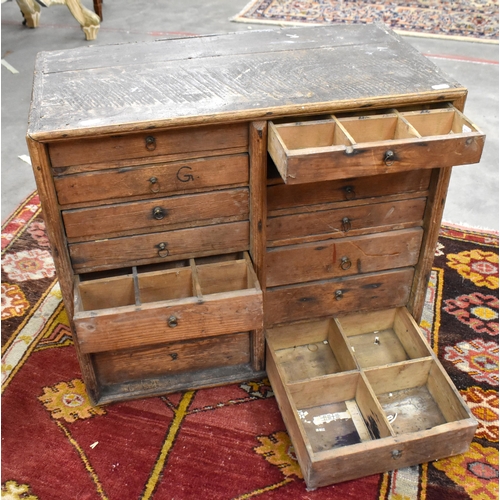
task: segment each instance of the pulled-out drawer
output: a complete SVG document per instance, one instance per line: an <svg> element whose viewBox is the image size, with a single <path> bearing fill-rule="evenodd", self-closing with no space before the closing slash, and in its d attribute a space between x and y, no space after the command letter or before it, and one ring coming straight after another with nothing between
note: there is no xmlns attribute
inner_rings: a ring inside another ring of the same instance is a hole
<svg viewBox="0 0 500 500"><path fill-rule="evenodd" d="M339 203L338 208L315 211L311 208L300 213L271 217L267 221L267 232L268 246L280 246L301 242L322 240L326 238L339 238L417 226L422 224L426 202L426 198L411 198L406 200L388 201L381 200L377 203L355 205Z"/></svg>
<svg viewBox="0 0 500 500"><path fill-rule="evenodd" d="M144 158L145 163L155 157L162 157L178 154L183 154L185 158L194 158L216 154L220 155L227 154L228 149L236 148L241 152L248 150L248 125L244 123L234 123L227 125L218 125L162 130L152 130L136 133L90 138L63 140L49 144L49 152L52 167L56 169L56 173L65 173L63 167L90 164L103 164L103 168L112 168L116 166L112 162L137 158Z"/></svg>
<svg viewBox="0 0 500 500"><path fill-rule="evenodd" d="M266 368L308 487L314 488L430 461L465 452L473 437L477 423L456 389L424 338L418 326L405 307L277 327L266 331L267 349Z"/></svg>
<svg viewBox="0 0 500 500"><path fill-rule="evenodd" d="M366 311L380 308L399 307L406 305L408 300L414 273L414 268L402 268L398 269L347 277L272 288L267 288L266 295L265 324L267 326L333 315L345 314L351 311Z"/></svg>
<svg viewBox="0 0 500 500"><path fill-rule="evenodd" d="M176 260L197 256L215 255L224 252L233 252L249 250L249 221L244 221L229 223L139 235L69 244L69 251L73 269L79 272L85 272L129 266Z"/></svg>
<svg viewBox="0 0 500 500"><path fill-rule="evenodd" d="M74 321L81 352L92 353L137 348L160 344L212 337L262 328L262 293L248 254L244 253L241 259L199 264L191 258L187 266L158 270L142 270L134 267L130 274L84 281L78 280L75 285L75 306Z"/></svg>
<svg viewBox="0 0 500 500"><path fill-rule="evenodd" d="M477 163L481 157L485 136L478 128L459 111L451 106L441 108L402 112L395 110L381 114L353 116L323 120L280 124L270 123L269 131L268 150L286 184L314 182L418 169L447 167L466 164Z"/></svg>
<svg viewBox="0 0 500 500"><path fill-rule="evenodd" d="M62 212L66 234L69 242L83 241L105 237L111 238L122 235L157 232L163 230L172 230L180 228L209 225L248 219L249 211L249 199L248 188L240 188L188 195L96 207L67 210Z"/></svg>
<svg viewBox="0 0 500 500"><path fill-rule="evenodd" d="M266 286L271 287L360 274L415 265L418 260L423 231L421 227L362 236L268 249L266 256L267 271L266 278Z"/></svg>
<svg viewBox="0 0 500 500"><path fill-rule="evenodd" d="M180 162L164 163L132 167L127 167L68 175L56 176L54 180L58 200L60 205L65 206L86 203L113 203L116 199L139 198L149 198L195 191L214 187L218 188L236 185L247 185L249 179L248 154L204 158Z"/></svg>

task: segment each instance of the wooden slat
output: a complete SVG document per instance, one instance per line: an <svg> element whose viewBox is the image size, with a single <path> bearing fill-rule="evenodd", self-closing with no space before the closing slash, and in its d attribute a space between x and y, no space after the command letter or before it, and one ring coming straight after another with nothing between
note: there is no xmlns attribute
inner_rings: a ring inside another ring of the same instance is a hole
<svg viewBox="0 0 500 500"><path fill-rule="evenodd" d="M439 168L432 171L430 191L425 210L423 223L424 233L418 264L414 267L416 271L407 307L410 313L417 322L420 322L432 266L435 256L435 251L444 210L448 187L450 181L452 170L451 168Z"/></svg>
<svg viewBox="0 0 500 500"><path fill-rule="evenodd" d="M265 254L266 242L266 221L267 215L266 192L267 166L267 121L250 122L249 137L250 169L250 252L257 277L263 293L263 304L265 304L266 276ZM255 370L263 370L265 365L265 344L263 328L252 332L251 338L252 352L252 365Z"/></svg>

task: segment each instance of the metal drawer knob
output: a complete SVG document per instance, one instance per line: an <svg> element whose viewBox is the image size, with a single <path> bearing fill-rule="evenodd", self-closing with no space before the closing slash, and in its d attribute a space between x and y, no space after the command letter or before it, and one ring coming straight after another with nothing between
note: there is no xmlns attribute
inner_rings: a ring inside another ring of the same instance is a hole
<svg viewBox="0 0 500 500"><path fill-rule="evenodd" d="M162 209L163 208L158 206L154 208L153 209L152 213L154 218L157 220L162 220L165 216L166 215L164 210Z"/></svg>
<svg viewBox="0 0 500 500"><path fill-rule="evenodd" d="M167 243L163 242L162 242L157 245L158 251L158 256L162 258L164 258L168 256L169 255L169 251L167 247Z"/></svg>
<svg viewBox="0 0 500 500"><path fill-rule="evenodd" d="M147 136L145 139L145 145L147 150L150 151L154 151L156 148L156 141L155 137L151 136Z"/></svg>
<svg viewBox="0 0 500 500"><path fill-rule="evenodd" d="M386 166L390 166L394 163L395 159L396 159L395 154L392 150L389 150L385 152L384 157L384 161L386 165Z"/></svg>
<svg viewBox="0 0 500 500"><path fill-rule="evenodd" d="M150 185L150 190L152 193L156 193L159 192L160 188L160 185L157 178L156 177L152 177L149 179Z"/></svg>
<svg viewBox="0 0 500 500"><path fill-rule="evenodd" d="M347 232L351 230L351 222L349 218L348 217L344 217L342 220L342 230L345 232Z"/></svg>
<svg viewBox="0 0 500 500"><path fill-rule="evenodd" d="M167 323L170 328L174 328L178 326L178 320L176 316L174 315L173 315L168 318ZM175 359L174 357L173 359Z"/></svg>
<svg viewBox="0 0 500 500"><path fill-rule="evenodd" d="M354 186L349 186L344 186L343 189L345 193L345 199L348 200L353 200L356 196Z"/></svg>
<svg viewBox="0 0 500 500"><path fill-rule="evenodd" d="M350 269L352 265L352 263L348 257L346 256L345 256L341 258L340 267L341 269L345 271Z"/></svg>
<svg viewBox="0 0 500 500"><path fill-rule="evenodd" d="M339 290L335 291L335 299L337 300L341 300L343 297L343 292L342 290Z"/></svg>

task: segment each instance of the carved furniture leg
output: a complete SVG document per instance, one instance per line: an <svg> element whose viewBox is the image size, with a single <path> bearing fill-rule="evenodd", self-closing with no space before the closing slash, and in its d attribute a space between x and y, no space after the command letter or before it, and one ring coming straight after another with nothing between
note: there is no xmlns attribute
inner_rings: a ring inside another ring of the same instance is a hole
<svg viewBox="0 0 500 500"><path fill-rule="evenodd" d="M40 6L33 0L16 0L25 20L24 24L30 28L34 28L38 27L39 23L40 13Z"/></svg>
<svg viewBox="0 0 500 500"><path fill-rule="evenodd" d="M75 19L79 22L85 34L86 40L95 40L100 26L100 19L98 15L81 5L80 0L41 0L41 3L47 7L54 5L66 5ZM26 20L26 24L30 27L37 27L40 14L40 6L33 0L16 0Z"/></svg>

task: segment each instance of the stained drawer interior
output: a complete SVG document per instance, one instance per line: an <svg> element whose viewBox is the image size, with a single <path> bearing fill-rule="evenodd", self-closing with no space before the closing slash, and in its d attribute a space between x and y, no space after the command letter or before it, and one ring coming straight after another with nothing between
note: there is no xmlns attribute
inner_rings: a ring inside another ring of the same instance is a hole
<svg viewBox="0 0 500 500"><path fill-rule="evenodd" d="M268 371L281 406L290 408L283 413L294 418L286 424L299 428L301 432L292 434L305 440L298 447L308 449L313 462L321 457L334 457L337 449L390 437L395 438L415 432L424 431L470 418L470 413L432 352L406 308L388 310L285 325L267 330L266 337L268 344Z"/></svg>

